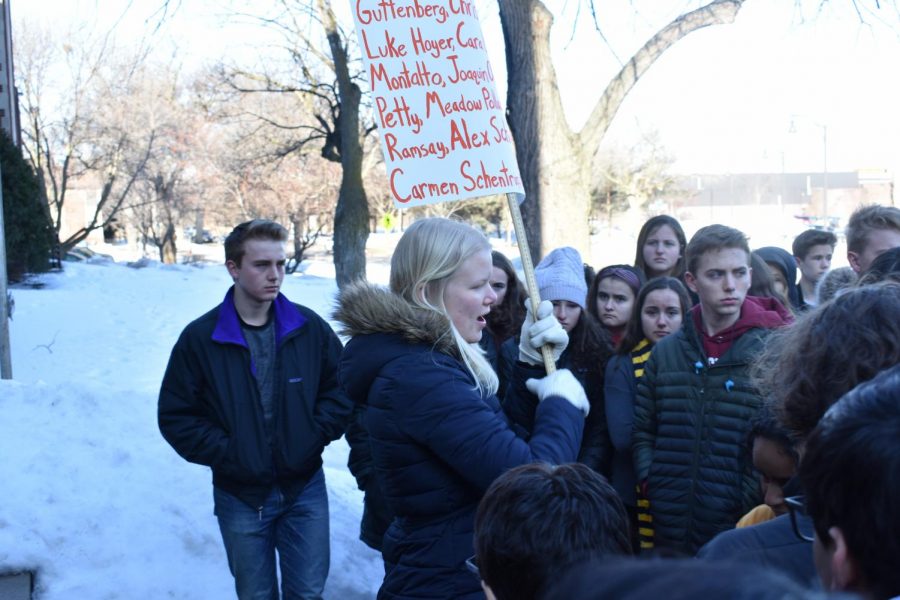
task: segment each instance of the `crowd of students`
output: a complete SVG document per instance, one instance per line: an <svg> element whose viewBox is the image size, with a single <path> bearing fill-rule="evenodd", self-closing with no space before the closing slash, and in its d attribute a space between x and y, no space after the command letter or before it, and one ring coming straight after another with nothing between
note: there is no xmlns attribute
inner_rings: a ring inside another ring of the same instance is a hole
<svg viewBox="0 0 900 600"><path fill-rule="evenodd" d="M752 251L742 231L718 224L702 227L688 241L675 218L654 216L640 230L634 265L608 265L595 273L573 247L556 248L534 270L541 302L533 308L509 260L495 251L480 230L440 217L416 221L405 231L394 251L388 288L357 281L341 290L335 315L347 343L343 345L324 319L281 295L288 230L265 219L242 223L225 239L226 265L233 282L221 303L188 325L174 347L160 390L158 416L161 434L184 459L212 468L215 512L239 598L321 598L329 568L328 502L321 455L325 445L345 434L351 449L348 466L365 494L360 539L383 554L384 575L378 598L393 599L725 597L782 598L844 590L877 600L900 597L900 336L900 208L874 205L858 209L847 224L847 270L829 270L837 239L831 232L810 230L795 238L791 253L773 246Z"/></svg>
<svg viewBox="0 0 900 600"><path fill-rule="evenodd" d="M729 560L758 571L781 592L817 590L816 565L827 590L854 590L879 599L900 594L900 582L886 564L900 565L900 552L876 560L865 546L872 536L846 530L865 522L844 513L865 510L865 498L857 505L804 496L807 472L831 478L818 486L832 496L842 474L806 462L807 439L835 439L844 433L821 433L817 423L842 395L900 362L900 209L870 205L854 212L847 230L849 271L829 269L838 238L829 231L809 230L796 237L790 252L773 246L752 251L743 232L720 224L703 227L688 241L677 219L654 216L640 230L634 265L610 265L595 272L572 247L553 249L534 269L542 304L534 316L511 263L472 227L445 219L420 220L406 231L393 257L389 291L362 282L342 292L337 317L351 338L341 358L340 380L359 410L365 411L365 436L350 439L354 453L364 446L374 465L359 482L366 494L366 516L380 506L382 539L362 538L384 554L385 578L379 598L480 598L563 597L643 597L597 590L605 559L565 580L565 593L553 590L567 567L608 554L667 557L662 565L618 568L635 574L619 587L638 587L651 572L675 582L683 573L706 577L713 593L746 578L727 575ZM900 501L896 472L874 492L878 502ZM539 351L549 345L558 370L547 376ZM900 453L900 436L883 451L886 470ZM900 401L895 377L882 387ZM900 537L894 521L882 537ZM672 557L705 559L702 567ZM695 580L690 587L698 595L704 586Z"/></svg>

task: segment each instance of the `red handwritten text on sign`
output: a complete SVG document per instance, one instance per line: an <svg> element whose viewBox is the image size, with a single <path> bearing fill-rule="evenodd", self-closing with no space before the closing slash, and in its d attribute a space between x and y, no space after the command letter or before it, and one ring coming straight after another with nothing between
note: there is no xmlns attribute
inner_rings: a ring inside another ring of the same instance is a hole
<svg viewBox="0 0 900 600"><path fill-rule="evenodd" d="M474 2L469 0L351 0L385 158L391 193L397 205L403 207L510 192L523 193L513 143L494 84L494 73L486 51Z"/></svg>

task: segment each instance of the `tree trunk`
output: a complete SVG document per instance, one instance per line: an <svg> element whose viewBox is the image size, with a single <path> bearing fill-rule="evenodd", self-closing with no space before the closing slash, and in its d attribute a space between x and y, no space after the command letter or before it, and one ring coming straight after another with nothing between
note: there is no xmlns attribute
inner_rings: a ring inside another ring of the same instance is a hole
<svg viewBox="0 0 900 600"><path fill-rule="evenodd" d="M177 261L177 251L175 241L175 226L172 222L168 223L160 246L159 246L161 262L165 264L175 264Z"/></svg>
<svg viewBox="0 0 900 600"><path fill-rule="evenodd" d="M584 253L588 250L589 172L585 170L577 138L565 120L554 68L551 61L549 35L553 20L550 13L539 0L499 0L500 12L506 47L508 78L507 110L510 128L516 141L517 157L526 193L522 209L530 248L535 262L549 250L564 243L574 246Z"/></svg>
<svg viewBox="0 0 900 600"><path fill-rule="evenodd" d="M293 256L294 266L299 266L303 259L303 255L305 251L305 246L303 242L304 238L304 229L307 225L306 220L306 215L302 213L295 213L290 216L293 234L292 239L294 255Z"/></svg>
<svg viewBox="0 0 900 600"><path fill-rule="evenodd" d="M522 208L530 248L535 261L553 248L563 245L575 246L589 262L589 223L592 161L604 134L627 94L656 59L673 44L691 32L709 25L732 22L744 0L716 0L671 22L645 44L610 83L581 132L573 132L565 118L550 51L550 30L553 23L552 16L540 0L498 0L506 50L508 81L507 109L510 128L516 141L517 157L527 196Z"/></svg>
<svg viewBox="0 0 900 600"><path fill-rule="evenodd" d="M340 103L340 113L338 126L342 169L342 178L334 220L333 249L337 283L340 289L354 281L366 278L366 264L365 251L369 230L369 216L368 203L362 179L362 169L363 155L359 123L359 113L361 90L351 79L347 59L347 50L343 43L329 0L318 0L318 8L326 31L338 84L338 95Z"/></svg>
<svg viewBox="0 0 900 600"><path fill-rule="evenodd" d="M337 283L340 289L353 281L366 279L366 263L365 250L369 232L368 223L369 216L367 200L359 166L359 160L353 160L353 152L347 146L356 146L356 155L360 156L358 139L353 143L342 142L342 178L334 220L333 249ZM354 123L358 121L359 88L355 86L356 90L356 101ZM342 109L342 119L347 115ZM354 128L354 134L358 135L358 129Z"/></svg>

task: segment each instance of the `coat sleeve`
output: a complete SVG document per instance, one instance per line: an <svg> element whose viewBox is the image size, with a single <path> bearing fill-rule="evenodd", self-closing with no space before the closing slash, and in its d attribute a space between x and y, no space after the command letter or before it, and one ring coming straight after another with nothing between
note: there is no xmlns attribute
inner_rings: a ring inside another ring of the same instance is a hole
<svg viewBox="0 0 900 600"><path fill-rule="evenodd" d="M360 526L360 538L367 544L380 552L384 533L395 515L388 505L375 469L366 422L367 405L358 403L354 405L353 415L346 432L346 439L350 448L348 460L348 468L357 481L358 488L364 492L364 501L363 516Z"/></svg>
<svg viewBox="0 0 900 600"><path fill-rule="evenodd" d="M183 332L172 351L163 380L158 401L158 425L163 436L179 455L191 462L212 467L221 464L230 451L230 439L228 433L215 422L210 413L210 404L205 397L206 388L201 369L195 356L190 350L188 332Z"/></svg>
<svg viewBox="0 0 900 600"><path fill-rule="evenodd" d="M580 446L584 420L582 412L560 397L550 397L541 402L536 411L532 435L528 443L513 432L501 412L495 412L472 387L472 381L458 371L458 375L427 378L431 384L413 392L402 416L402 426L406 434L422 445L426 446L463 478L483 492L500 475L509 469L520 465L538 461L560 464L575 461Z"/></svg>
<svg viewBox="0 0 900 600"><path fill-rule="evenodd" d="M365 425L365 420L367 407L362 404L356 404L353 410L352 417L346 431L346 439L349 446L348 465L349 470L356 480L359 489L365 492L369 479L374 475L374 468L368 432Z"/></svg>
<svg viewBox="0 0 900 600"><path fill-rule="evenodd" d="M546 376L546 372L543 366L533 366L516 360L511 369L511 374L503 401L503 409L516 431L527 440L533 432L536 412L539 402L539 398L527 389L525 382L532 378L539 379Z"/></svg>
<svg viewBox="0 0 900 600"><path fill-rule="evenodd" d="M317 317L317 322L321 332L322 342L321 351L323 356L315 405L314 420L319 430L325 444L341 437L345 432L352 416L353 404L349 397L345 394L339 383L338 372L342 345L338 337L325 321Z"/></svg>
<svg viewBox="0 0 900 600"><path fill-rule="evenodd" d="M585 373L582 383L587 395L590 406L590 410L585 422L584 437L579 455L578 461L588 466L607 477L611 475L611 470L613 450L610 438L605 408L604 381L604 372L599 369Z"/></svg>
<svg viewBox="0 0 900 600"><path fill-rule="evenodd" d="M634 409L633 440L633 455L635 470L638 482L642 482L647 479L652 461L657 432L656 407L656 384L658 363L655 353L651 353L651 357L645 364L644 375L637 381L637 392Z"/></svg>
<svg viewBox="0 0 900 600"><path fill-rule="evenodd" d="M610 360L607 366L604 388L605 392L605 409L611 442L616 452L630 452L632 448L632 432L634 420L636 385L634 374L626 357L617 355Z"/></svg>
<svg viewBox="0 0 900 600"><path fill-rule="evenodd" d="M499 381L498 396L502 404L505 400L507 391L513 376L513 371L518 358L518 339L514 337L507 340L501 345L497 360L497 373Z"/></svg>

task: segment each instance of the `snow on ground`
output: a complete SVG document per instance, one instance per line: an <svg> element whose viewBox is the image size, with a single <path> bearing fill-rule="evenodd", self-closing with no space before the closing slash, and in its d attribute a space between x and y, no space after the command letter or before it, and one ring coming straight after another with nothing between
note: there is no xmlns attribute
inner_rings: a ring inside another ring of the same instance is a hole
<svg viewBox="0 0 900 600"><path fill-rule="evenodd" d="M0 381L0 571L36 570L37 594L42 600L163 598L204 599L235 597L213 509L210 470L183 461L160 436L156 422L157 393L170 351L184 325L219 303L230 284L219 245L190 246L186 264L166 266L151 261L144 269L125 266L125 259L135 258L135 248L104 246L96 250L113 255L119 262L66 263L64 271L44 275L32 281L43 288L20 286L13 290L16 306L11 332L14 381ZM331 570L325 597L348 599L374 597L383 575L381 556L357 540L363 498L346 468L347 444L342 439L326 448L324 458L331 510ZM285 278L284 294L329 318L336 289L330 256L323 256L302 264L303 272ZM615 231L594 239L593 265L600 267L615 262L628 262L634 247L634 236ZM384 283L389 279L387 259L398 235L370 236L369 280ZM517 258L517 250L494 240L503 253Z"/></svg>
<svg viewBox="0 0 900 600"><path fill-rule="evenodd" d="M66 263L64 271L37 277L41 289L14 288L15 314L10 326L14 380L0 382L0 573L36 570L36 595L43 600L168 598L215 599L235 597L214 513L210 470L183 461L160 436L156 420L157 393L171 348L185 324L219 303L231 282L222 264L129 267L121 263ZM331 567L326 598L373 598L383 575L381 557L357 539L363 498L346 466L348 447L341 439L327 447L324 457L331 512ZM282 290L288 297L330 317L336 286L328 258L306 265L305 273L287 277ZM369 265L370 280L386 282L387 266L378 263Z"/></svg>

